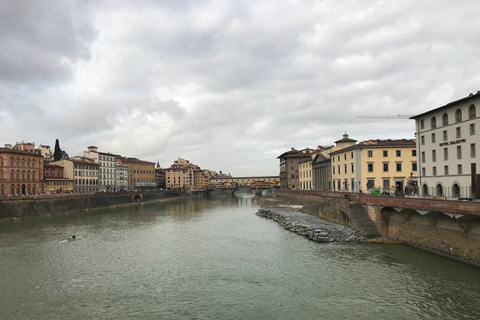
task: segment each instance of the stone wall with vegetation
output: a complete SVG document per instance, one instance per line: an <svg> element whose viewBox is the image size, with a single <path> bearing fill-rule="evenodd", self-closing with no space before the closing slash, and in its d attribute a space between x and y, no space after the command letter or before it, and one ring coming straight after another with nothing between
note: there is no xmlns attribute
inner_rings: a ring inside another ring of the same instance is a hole
<svg viewBox="0 0 480 320"><path fill-rule="evenodd" d="M159 192L130 193L128 192L110 193L101 193L84 195L80 194L42 196L28 197L6 197L0 200L0 220L6 220L35 217L44 215L59 214L80 210L86 210L96 208L131 204L135 202L135 196L141 193L143 202L148 202L184 196L183 192L177 191L163 191Z"/></svg>

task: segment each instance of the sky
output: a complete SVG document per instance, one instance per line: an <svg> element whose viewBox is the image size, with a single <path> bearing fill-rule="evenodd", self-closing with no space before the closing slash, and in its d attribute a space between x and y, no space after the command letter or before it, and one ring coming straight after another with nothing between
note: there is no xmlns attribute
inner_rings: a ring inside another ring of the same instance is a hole
<svg viewBox="0 0 480 320"><path fill-rule="evenodd" d="M473 0L452 1L440 0L365 1L351 0L311 1L180 0L172 1L73 0L51 1L0 0L0 146L25 141L54 148L56 139L60 140L60 147L71 156L81 155L92 144L101 151L158 163L165 169L180 157L203 168L236 176L279 176L279 155L291 149L315 148L319 145L332 145L346 133L354 140L414 138L414 120L377 118L379 116L416 115L465 97L480 90L480 6Z"/></svg>

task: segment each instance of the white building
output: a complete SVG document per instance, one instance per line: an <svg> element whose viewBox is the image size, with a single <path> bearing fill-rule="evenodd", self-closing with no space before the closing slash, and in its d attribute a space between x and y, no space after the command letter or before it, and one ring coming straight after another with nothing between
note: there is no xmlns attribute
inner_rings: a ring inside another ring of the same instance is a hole
<svg viewBox="0 0 480 320"><path fill-rule="evenodd" d="M418 165L418 182L421 195L447 198L472 197L472 166L477 174L480 169L480 163L476 155L476 144L480 142L475 130L480 130L480 122L478 108L480 104L480 91L475 94L471 94L467 97L412 117L416 122L417 151Z"/></svg>
<svg viewBox="0 0 480 320"><path fill-rule="evenodd" d="M94 159L99 165L99 191L106 192L111 192L118 191L117 186L116 177L117 179L116 170L116 160L117 156L110 153L98 152L98 148L95 146L89 146L87 151L84 152L84 156Z"/></svg>
<svg viewBox="0 0 480 320"><path fill-rule="evenodd" d="M116 190L119 191L124 191L128 190L128 166L117 163L116 164L116 171L115 169L116 175Z"/></svg>

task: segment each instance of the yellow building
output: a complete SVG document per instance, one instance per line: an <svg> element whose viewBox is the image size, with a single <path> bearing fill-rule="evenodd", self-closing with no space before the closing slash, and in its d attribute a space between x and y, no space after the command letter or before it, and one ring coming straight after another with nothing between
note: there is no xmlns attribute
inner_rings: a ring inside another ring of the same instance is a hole
<svg viewBox="0 0 480 320"><path fill-rule="evenodd" d="M396 140L392 139L384 140L379 139L375 140L368 140L342 148L338 148L331 152L332 178L332 186L335 191L354 192L365 192L374 193L376 188L379 192L389 193L402 192L413 192L413 187L416 187L417 163L416 152L416 143L414 139L400 139Z"/></svg>
<svg viewBox="0 0 480 320"><path fill-rule="evenodd" d="M118 157L117 160L121 165L126 165L128 168L128 186L130 191L135 190L156 190L155 169L155 163L141 160L134 158Z"/></svg>
<svg viewBox="0 0 480 320"><path fill-rule="evenodd" d="M72 193L73 191L73 179L63 178L46 178L45 180L47 187L47 193L51 194L60 193Z"/></svg>

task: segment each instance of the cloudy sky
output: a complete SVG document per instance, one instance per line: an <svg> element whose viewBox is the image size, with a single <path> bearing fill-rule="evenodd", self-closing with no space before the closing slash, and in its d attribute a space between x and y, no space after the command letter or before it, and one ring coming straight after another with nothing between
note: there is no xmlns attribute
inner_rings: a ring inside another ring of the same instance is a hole
<svg viewBox="0 0 480 320"><path fill-rule="evenodd" d="M234 176L279 175L278 156L293 147L298 149L332 144L346 132L355 140L414 137L414 121L357 117L364 116L419 114L480 90L480 7L475 0L449 1L439 0L365 1L351 0L311 1L175 0L46 1L1 0L0 6L0 145L22 141L54 146L56 138L70 156L79 155L91 145L97 145L99 150L159 163L168 168L176 158L184 158L204 169L229 172Z"/></svg>

